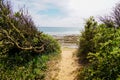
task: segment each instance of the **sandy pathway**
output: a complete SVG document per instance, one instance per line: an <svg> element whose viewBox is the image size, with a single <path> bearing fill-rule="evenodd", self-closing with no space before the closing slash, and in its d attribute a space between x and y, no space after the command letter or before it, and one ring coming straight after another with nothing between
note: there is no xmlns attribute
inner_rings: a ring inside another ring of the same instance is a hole
<svg viewBox="0 0 120 80"><path fill-rule="evenodd" d="M59 64L60 72L59 70L58 76L58 80L74 80L74 78L75 78L77 74L76 75L76 71L78 67L77 61L76 63L75 58L75 56L73 56L73 52L74 53L76 49L69 49L65 48L67 49L62 49L61 58L61 62Z"/></svg>

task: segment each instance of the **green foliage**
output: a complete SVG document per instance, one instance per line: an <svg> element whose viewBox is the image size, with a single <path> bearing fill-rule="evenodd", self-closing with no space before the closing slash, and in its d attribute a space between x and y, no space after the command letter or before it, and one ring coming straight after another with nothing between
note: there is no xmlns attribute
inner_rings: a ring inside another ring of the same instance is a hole
<svg viewBox="0 0 120 80"><path fill-rule="evenodd" d="M56 40L51 36L46 34L43 34L42 33L40 42L41 44L45 43L45 47L43 53L47 54L52 53L56 52L54 53L60 53L61 51L60 50L60 46Z"/></svg>
<svg viewBox="0 0 120 80"><path fill-rule="evenodd" d="M11 6L9 2L1 0L0 3L0 22L1 20L0 25L0 40L1 44L0 47L8 46L13 47L14 47L19 50L23 50L32 51L36 53L41 53L43 50L43 48L45 44L37 44L37 45L32 42L33 40L33 39L37 38L39 41L40 37L40 33L41 35L42 33L37 31L37 29L32 20L32 19L28 13L27 13L23 10L21 8L21 10L17 12L13 12L11 8ZM9 48L8 49L9 51Z"/></svg>
<svg viewBox="0 0 120 80"><path fill-rule="evenodd" d="M19 11L15 13L12 10L9 2L2 0L0 0L0 80L40 80L44 79L45 75L46 65L47 61L50 60L51 57L49 56L54 55L58 55L56 54L60 53L60 47L56 40L54 39L50 36L42 33L38 31L33 22L30 16L27 14L22 10Z"/></svg>
<svg viewBox="0 0 120 80"><path fill-rule="evenodd" d="M88 62L87 58L86 58L89 52L95 52L93 39L96 32L95 31L97 24L97 22L93 19L95 18L91 17L86 21L85 30L81 33L79 47L78 53L79 51L78 56L80 57L80 61L86 63L84 62Z"/></svg>
<svg viewBox="0 0 120 80"><path fill-rule="evenodd" d="M25 63L20 59L24 59L19 56L14 57L16 58L13 57L4 59L4 61L2 61L3 59L1 60L0 65L1 68L0 69L1 70L0 73L0 79L5 80L15 80L13 79L17 80L21 80L20 79L24 80L28 79L26 80L31 79L37 79L35 78L39 79L43 79L45 77L46 63L47 59L48 61L48 54L47 56L43 55L42 56L38 56L34 57L31 61L27 62L27 64L22 64ZM19 62L23 62L24 63L17 63Z"/></svg>
<svg viewBox="0 0 120 80"><path fill-rule="evenodd" d="M85 46L90 46L91 44L94 48L94 51L92 51L89 49L87 50L89 50L87 54L88 55L84 57L87 58L89 60L89 64L86 66L84 68L80 73L80 77L84 80L119 80L120 70L120 48L119 50L120 44L119 46L120 42L120 29L111 28L105 27L107 26L103 24L99 24L94 30L96 32L92 38L92 42L94 43L90 44L87 43ZM81 54L80 59L82 56ZM81 46L80 50L82 48ZM90 36L92 35L87 35Z"/></svg>
<svg viewBox="0 0 120 80"><path fill-rule="evenodd" d="M41 38L41 41L39 41L36 39L32 40L36 43L39 42L42 44L44 43L44 40L47 44L46 43L45 48L42 54L35 54L34 52L26 51L21 51L21 50L19 51L14 48L14 49L12 48L9 53L10 54L3 54L3 52L0 53L0 79L4 79L6 80L11 79L9 80L17 79L15 80L19 79L17 80L22 79L22 80L35 79L44 79L45 75L45 70L47 69L47 65L46 64L48 60L50 60L51 57L49 56L53 55L53 56L58 54L59 52L60 54L60 47L56 40L51 37L51 36L43 34Z"/></svg>

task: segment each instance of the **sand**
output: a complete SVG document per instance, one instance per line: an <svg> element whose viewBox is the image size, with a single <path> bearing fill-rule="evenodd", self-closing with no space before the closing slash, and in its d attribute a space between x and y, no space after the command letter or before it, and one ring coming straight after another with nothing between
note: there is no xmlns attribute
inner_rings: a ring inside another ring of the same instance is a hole
<svg viewBox="0 0 120 80"><path fill-rule="evenodd" d="M77 49L71 48L67 48L65 49L66 48L62 49L61 58L61 62L59 64L61 65L59 66L60 70L58 76L58 80L74 80L76 78L77 74L76 70L78 69L78 62L77 64L76 59L74 55L73 55L76 50Z"/></svg>
<svg viewBox="0 0 120 80"><path fill-rule="evenodd" d="M75 78L77 77L78 69L79 71L80 65L78 64L78 60L76 56L76 52L74 52L78 49L74 48L68 48L62 47L62 51L60 55L61 57L58 58L51 61L50 61L48 65L49 65L49 67L46 79L44 80L77 80Z"/></svg>

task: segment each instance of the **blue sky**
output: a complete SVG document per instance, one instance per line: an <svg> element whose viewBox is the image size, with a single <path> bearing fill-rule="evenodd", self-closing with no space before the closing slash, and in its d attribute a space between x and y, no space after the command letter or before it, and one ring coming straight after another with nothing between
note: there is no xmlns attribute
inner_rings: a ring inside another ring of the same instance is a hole
<svg viewBox="0 0 120 80"><path fill-rule="evenodd" d="M103 16L110 13L117 2L119 2L119 0L9 0L12 2L13 6L13 7L15 11L24 6L27 8L34 21L36 25L36 26L40 26L55 27L82 27L84 25L85 21L85 19L89 18L91 16L95 16L97 18L99 16Z"/></svg>

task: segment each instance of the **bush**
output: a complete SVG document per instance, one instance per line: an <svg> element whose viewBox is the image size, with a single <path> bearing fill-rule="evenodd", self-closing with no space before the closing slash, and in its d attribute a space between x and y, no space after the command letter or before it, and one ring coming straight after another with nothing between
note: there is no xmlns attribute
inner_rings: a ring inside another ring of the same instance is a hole
<svg viewBox="0 0 120 80"><path fill-rule="evenodd" d="M88 61L87 56L89 52L95 52L94 44L93 39L95 34L96 34L95 30L97 26L97 22L95 21L93 17L90 17L86 22L85 26L85 30L81 33L79 43L78 55L80 58L81 63L87 63Z"/></svg>
<svg viewBox="0 0 120 80"><path fill-rule="evenodd" d="M115 80L120 78L119 76L120 74L120 48L119 50L120 44L119 46L120 42L120 38L119 33L120 35L120 29L116 29L109 27L105 27L107 26L103 24L99 24L96 28L95 31L96 33L92 39L93 43L91 44L94 45L95 51L96 52L93 52L89 51L87 56L84 57L87 58L89 60L89 64L87 66L86 65L82 71L81 71L79 76L84 80ZM85 45L87 46L88 45L89 47L89 44Z"/></svg>
<svg viewBox="0 0 120 80"><path fill-rule="evenodd" d="M37 31L37 29L33 22L31 17L22 10L21 10L17 12L13 12L11 7L10 2L9 2L5 0L0 0L0 79L3 80L32 80L43 79L45 75L46 65L46 63L49 59L50 61L50 55L51 55L55 54L56 56L59 52L60 54L60 47L56 40L54 40L51 36L43 34L42 32Z"/></svg>
<svg viewBox="0 0 120 80"><path fill-rule="evenodd" d="M56 52L54 53L60 53L61 51L60 50L60 46L57 41L58 40L56 40L51 36L46 34L42 34L41 37L40 43L43 44L45 43L45 47L43 53L47 54L52 53Z"/></svg>
<svg viewBox="0 0 120 80"><path fill-rule="evenodd" d="M1 52L0 57L0 79L5 80L3 79L7 80L10 79L8 80L20 79L25 80L32 79L30 80L35 79L44 79L45 75L45 70L47 69L46 64L47 61L50 60L51 57L49 56L53 55L53 56L58 54L59 52L60 54L60 47L56 40L51 37L51 36L43 34L41 38L41 42L40 40L39 42L44 43L44 41L48 43L45 46L45 48L42 54L36 54L32 52L28 51L16 51L16 54L15 52L13 56L13 52L12 55L4 54ZM34 40L34 42L38 42L37 41Z"/></svg>

